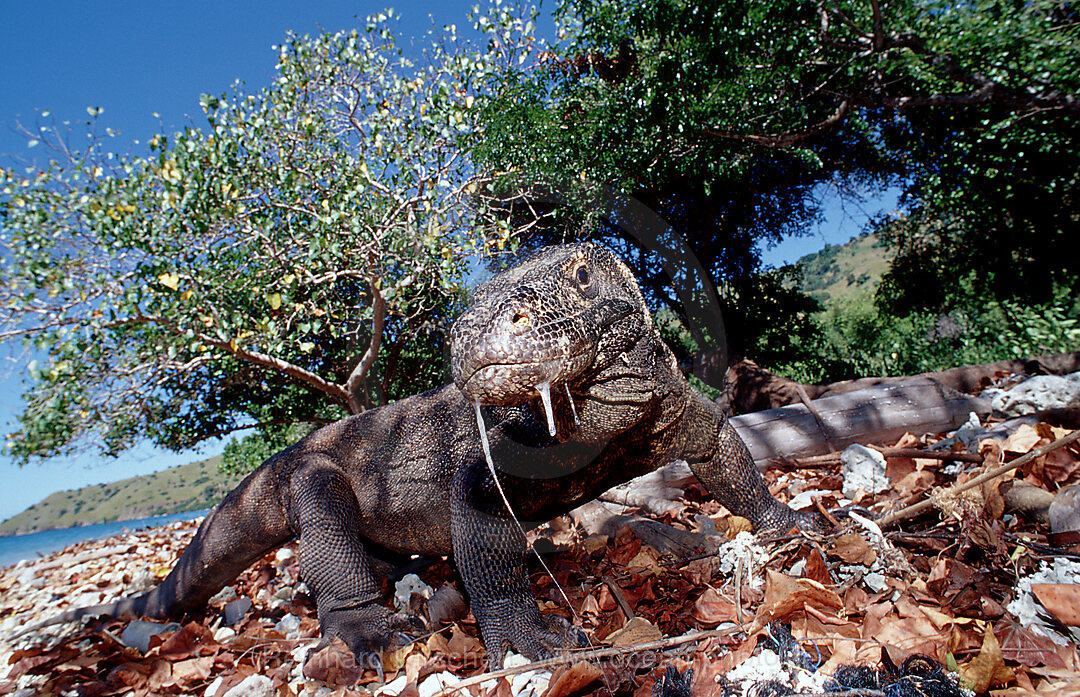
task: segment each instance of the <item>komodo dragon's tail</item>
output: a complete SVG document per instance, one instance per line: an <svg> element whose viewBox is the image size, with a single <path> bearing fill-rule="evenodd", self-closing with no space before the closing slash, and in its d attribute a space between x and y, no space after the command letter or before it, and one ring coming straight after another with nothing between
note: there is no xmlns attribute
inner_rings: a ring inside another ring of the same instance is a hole
<svg viewBox="0 0 1080 697"><path fill-rule="evenodd" d="M276 467L260 467L247 477L207 514L195 535L165 579L150 591L103 604L72 609L15 633L12 639L54 624L74 621L89 616L175 618L204 605L209 599L260 557L293 537L284 511Z"/></svg>

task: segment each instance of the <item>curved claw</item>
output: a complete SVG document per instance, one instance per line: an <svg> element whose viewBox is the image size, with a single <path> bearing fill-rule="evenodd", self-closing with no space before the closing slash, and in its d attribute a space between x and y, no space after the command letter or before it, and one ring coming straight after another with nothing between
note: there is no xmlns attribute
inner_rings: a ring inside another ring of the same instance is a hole
<svg viewBox="0 0 1080 697"><path fill-rule="evenodd" d="M372 669L376 671L379 683L385 683L385 678L381 656L374 652L365 651L358 653L353 653L358 665L365 669Z"/></svg>

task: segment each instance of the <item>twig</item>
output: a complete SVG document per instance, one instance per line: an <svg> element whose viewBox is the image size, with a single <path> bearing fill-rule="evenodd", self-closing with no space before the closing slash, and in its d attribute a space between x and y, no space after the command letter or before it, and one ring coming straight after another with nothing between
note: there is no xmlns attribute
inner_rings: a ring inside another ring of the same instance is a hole
<svg viewBox="0 0 1080 697"><path fill-rule="evenodd" d="M543 660L522 665L481 674L461 681L438 692L432 697L447 697L473 685L534 670L541 670L579 662L647 651L656 651L687 643L714 637L726 636L743 631L735 626L723 629L703 630L678 637L668 638L629 646L605 648L579 652L573 652Z"/></svg>
<svg viewBox="0 0 1080 697"><path fill-rule="evenodd" d="M825 507L822 503L820 497L814 496L812 500L818 512L832 525L834 529L840 527L840 523Z"/></svg>
<svg viewBox="0 0 1080 697"><path fill-rule="evenodd" d="M1000 466L975 477L965 483L948 488L943 493L947 495L954 495L973 488L1013 470L1020 468L1035 459L1053 451L1061 448L1080 439L1080 430L1076 430L1065 436L1056 440L1051 443L1031 451L1011 462ZM890 526L900 521L913 516L931 507L933 503L929 498L891 513L876 521L881 528Z"/></svg>
<svg viewBox="0 0 1080 697"><path fill-rule="evenodd" d="M609 589L613 597L629 623L636 615L622 593L620 588L610 576L604 575L602 579Z"/></svg>
<svg viewBox="0 0 1080 697"><path fill-rule="evenodd" d="M1080 553L1073 552L1062 548L1026 540L1018 535L1006 531L1002 531L1002 536L1009 541L1020 545L1027 548L1032 551L1053 556L1059 556L1076 560L1080 560Z"/></svg>
<svg viewBox="0 0 1080 697"><path fill-rule="evenodd" d="M886 458L898 457L979 463L983 462L983 455L976 453L941 451L932 451L915 448L885 448L873 447ZM783 463L796 468L803 467L807 468L831 465L840 462L840 453L833 452L825 454L796 459Z"/></svg>

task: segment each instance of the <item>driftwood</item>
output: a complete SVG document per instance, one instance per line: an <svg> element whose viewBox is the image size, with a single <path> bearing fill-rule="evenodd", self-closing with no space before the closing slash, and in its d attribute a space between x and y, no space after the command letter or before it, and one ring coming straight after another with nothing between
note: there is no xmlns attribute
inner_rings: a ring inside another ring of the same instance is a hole
<svg viewBox="0 0 1080 697"><path fill-rule="evenodd" d="M1063 375L1080 370L1080 351L960 367L916 376L898 377L870 377L819 385L802 384L779 376L759 366L751 360L743 358L733 360L726 373L727 386L723 400L724 405L739 413L749 413L803 402L802 392L811 400L817 400L871 387L905 382L915 377L926 377L945 387L961 392L971 392L985 386L996 376L1011 374L1037 375L1042 374ZM1064 420L1079 418L1074 414L1062 414L1060 418Z"/></svg>
<svg viewBox="0 0 1080 697"><path fill-rule="evenodd" d="M730 422L747 445L756 464L762 469L777 460L826 454L833 446L841 448L854 443L868 444L895 441L905 433L935 433L954 430L967 421L972 412L984 417L991 409L986 401L946 389L930 378L916 377L904 381L878 385L812 402L816 415L804 403L732 417ZM571 514L591 532L610 532L611 520L626 515L630 507L644 507L654 512L663 513L692 474L686 462L677 461L654 472L612 489L601 496L601 501L581 508Z"/></svg>
<svg viewBox="0 0 1080 697"><path fill-rule="evenodd" d="M755 461L761 466L772 459L801 457L829 452L829 442L841 449L853 443L877 443L894 441L907 432L922 433L954 430L964 423L973 411L983 417L990 412L987 401L954 392L925 376L873 386L836 396L813 400L812 405L816 417L804 403L733 417L731 422L750 450Z"/></svg>

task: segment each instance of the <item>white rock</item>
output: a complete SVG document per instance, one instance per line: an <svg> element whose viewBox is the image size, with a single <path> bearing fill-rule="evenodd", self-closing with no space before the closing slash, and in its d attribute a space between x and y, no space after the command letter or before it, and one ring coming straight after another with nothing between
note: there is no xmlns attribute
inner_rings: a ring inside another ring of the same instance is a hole
<svg viewBox="0 0 1080 697"><path fill-rule="evenodd" d="M225 693L224 697L273 697L276 692L271 679L265 676L256 674L249 676L235 686L231 688Z"/></svg>
<svg viewBox="0 0 1080 697"><path fill-rule="evenodd" d="M431 697L445 689L457 684L461 679L452 673L446 671L430 675L421 682L418 686L420 697Z"/></svg>
<svg viewBox="0 0 1080 697"><path fill-rule="evenodd" d="M740 682L744 680L752 680L756 682L772 680L778 680L788 685L787 673L783 669L779 656L771 650L765 649L758 654L751 657L727 673L725 677L731 682Z"/></svg>
<svg viewBox="0 0 1080 697"><path fill-rule="evenodd" d="M547 671L540 671L534 670L516 675L511 678L511 686L510 693L516 697L538 697L544 693L547 689L551 678L551 673Z"/></svg>
<svg viewBox="0 0 1080 697"><path fill-rule="evenodd" d="M296 556L295 552L290 547L282 547L277 552L275 556L275 564L278 566L283 566L289 564Z"/></svg>
<svg viewBox="0 0 1080 697"><path fill-rule="evenodd" d="M812 490L806 490L799 493L790 499L788 503L789 507L795 510L801 510L814 505L813 500L814 497L819 497L823 495L834 493L831 491L814 489Z"/></svg>
<svg viewBox="0 0 1080 697"><path fill-rule="evenodd" d="M296 616L292 614L286 614L274 627L274 629L281 632L287 636L298 630L302 621Z"/></svg>
<svg viewBox="0 0 1080 697"><path fill-rule="evenodd" d="M126 646L136 649L145 654L149 649L149 642L151 637L177 630L181 626L174 622L164 623L137 620L130 623L123 631L120 636L121 642Z"/></svg>
<svg viewBox="0 0 1080 697"><path fill-rule="evenodd" d="M375 692L376 697L381 696L391 697L399 694L405 687L408 681L406 675L402 674L392 681L377 689Z"/></svg>
<svg viewBox="0 0 1080 697"><path fill-rule="evenodd" d="M886 578L883 574L876 572L868 572L863 577L863 581L866 586L876 593L881 591L887 587Z"/></svg>
<svg viewBox="0 0 1080 697"><path fill-rule="evenodd" d="M214 697L217 691L220 687L224 680L224 677L217 677L208 685L204 693L204 697Z"/></svg>
<svg viewBox="0 0 1080 697"><path fill-rule="evenodd" d="M1038 572L1024 578L1017 583L1015 597L1006 607L1007 611L1016 616L1021 626L1027 627L1061 645L1080 643L1080 628L1068 628L1070 637L1063 636L1040 619L1039 614L1046 612L1034 597L1031 588L1032 584L1054 583L1069 584L1080 584L1080 563L1062 558L1055 558L1052 563L1043 562Z"/></svg>
<svg viewBox="0 0 1080 697"><path fill-rule="evenodd" d="M885 474L886 462L884 456L878 451L859 444L854 444L849 446L842 452L841 457L843 482L842 493L849 498L854 498L860 489L868 493L879 493L889 488L890 484Z"/></svg>
<svg viewBox="0 0 1080 697"><path fill-rule="evenodd" d="M222 626L217 629L213 634L213 638L219 643L225 643L227 642L236 636L236 632L232 627Z"/></svg>
<svg viewBox="0 0 1080 697"><path fill-rule="evenodd" d="M400 610L408 608L411 597L413 593L418 593L425 598L429 598L433 595L434 591L432 587L425 583L415 574L407 574L395 584L395 588L394 603L396 608Z"/></svg>
<svg viewBox="0 0 1080 697"><path fill-rule="evenodd" d="M764 577L761 571L769 556L768 552L756 544L752 533L746 531L738 533L735 539L722 544L717 553L719 561L720 572L731 575L741 560L745 582L753 588L760 588L764 581Z"/></svg>

